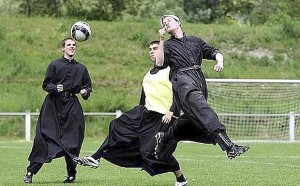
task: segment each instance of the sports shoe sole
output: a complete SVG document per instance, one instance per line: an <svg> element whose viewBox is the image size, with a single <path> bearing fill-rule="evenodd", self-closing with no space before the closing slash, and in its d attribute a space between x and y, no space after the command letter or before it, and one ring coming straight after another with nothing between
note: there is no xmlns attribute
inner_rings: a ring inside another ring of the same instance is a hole
<svg viewBox="0 0 300 186"><path fill-rule="evenodd" d="M99 162L98 162L95 160L91 159L91 157L87 156L89 157L79 158L74 158L73 161L80 165L85 166L89 166L87 167L93 168L95 169L99 167Z"/></svg>
<svg viewBox="0 0 300 186"><path fill-rule="evenodd" d="M177 182L176 180L175 185L176 186L187 186L188 184L188 182L187 181L183 182Z"/></svg>

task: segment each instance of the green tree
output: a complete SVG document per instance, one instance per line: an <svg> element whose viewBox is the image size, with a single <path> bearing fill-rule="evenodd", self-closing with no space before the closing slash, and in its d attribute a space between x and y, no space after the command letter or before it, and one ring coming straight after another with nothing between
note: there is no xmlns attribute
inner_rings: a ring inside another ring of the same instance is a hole
<svg viewBox="0 0 300 186"><path fill-rule="evenodd" d="M125 8L125 5L124 0L99 0L92 3L91 9L88 13L87 17L88 19L101 20L111 21L116 20L116 19L121 17L122 12Z"/></svg>
<svg viewBox="0 0 300 186"><path fill-rule="evenodd" d="M191 22L198 22L209 23L213 22L216 18L216 11L220 0L184 0L183 2L184 7L184 11L187 16L187 20Z"/></svg>
<svg viewBox="0 0 300 186"><path fill-rule="evenodd" d="M175 14L182 18L186 17L184 12L183 9L183 0L125 0L125 9L123 12L123 17L126 19L138 19L136 20L143 19L156 18L161 16L165 14Z"/></svg>
<svg viewBox="0 0 300 186"><path fill-rule="evenodd" d="M215 12L216 16L214 17L217 19L231 19L235 21L245 23L249 23L250 21L250 15L254 8L254 2L257 0L221 0L218 2L218 6L216 11Z"/></svg>
<svg viewBox="0 0 300 186"><path fill-rule="evenodd" d="M37 15L43 16L47 15L48 16L61 16L61 12L60 9L62 4L62 0L21 0L20 2L19 9L21 14L24 14L29 17L32 16L39 16Z"/></svg>

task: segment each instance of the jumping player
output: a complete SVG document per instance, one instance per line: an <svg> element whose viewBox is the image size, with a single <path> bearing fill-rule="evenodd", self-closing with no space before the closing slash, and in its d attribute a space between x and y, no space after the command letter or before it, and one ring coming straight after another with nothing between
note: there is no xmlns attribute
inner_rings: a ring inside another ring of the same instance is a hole
<svg viewBox="0 0 300 186"><path fill-rule="evenodd" d="M202 59L212 60L216 60L216 64L213 69L217 72L221 72L223 69L223 56L220 50L208 44L200 38L192 36L187 36L183 31L180 19L175 15L163 15L160 21L163 28L159 30L160 36L160 40L158 52L158 56L156 62L156 66L171 66L170 79L172 83L175 102L184 113L184 117L187 117L198 130L199 131L203 131L211 140L213 142L217 143L224 152L225 150L229 159L234 158L246 152L250 148L247 146L239 146L231 141L226 132L226 127L222 124L220 122L217 115L212 108L208 105L207 100L208 95L206 81L201 69ZM162 160L167 153L163 152L171 149L165 144L169 141L174 139L174 136L160 132L156 134L157 144L155 148L156 157ZM166 41L164 41L166 31L168 33L172 36ZM190 122L182 122L186 124Z"/></svg>

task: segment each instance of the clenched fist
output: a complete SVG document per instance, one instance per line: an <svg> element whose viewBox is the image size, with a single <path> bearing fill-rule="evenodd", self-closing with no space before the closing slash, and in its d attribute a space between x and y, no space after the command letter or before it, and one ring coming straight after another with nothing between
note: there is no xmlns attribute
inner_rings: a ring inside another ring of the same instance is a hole
<svg viewBox="0 0 300 186"><path fill-rule="evenodd" d="M82 96L86 96L87 94L87 90L86 89L82 89L80 92L80 93Z"/></svg>
<svg viewBox="0 0 300 186"><path fill-rule="evenodd" d="M64 89L62 84L58 84L56 88L58 92L62 92Z"/></svg>
<svg viewBox="0 0 300 186"><path fill-rule="evenodd" d="M163 28L159 29L159 32L160 36L164 36L166 32L167 31Z"/></svg>

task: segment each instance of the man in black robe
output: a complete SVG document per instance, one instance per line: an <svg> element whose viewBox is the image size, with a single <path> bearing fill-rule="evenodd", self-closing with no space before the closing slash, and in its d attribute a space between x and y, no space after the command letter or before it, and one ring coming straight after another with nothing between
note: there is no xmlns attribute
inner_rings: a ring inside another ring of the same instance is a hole
<svg viewBox="0 0 300 186"><path fill-rule="evenodd" d="M91 81L87 68L82 64L75 60L74 56L76 48L76 41L72 38L67 38L62 41L61 46L62 51L64 52L63 57L53 61L48 66L42 86L43 90L48 92L41 109L36 128L36 134L31 152L28 159L30 162L24 180L25 183L31 183L33 175L35 175L41 168L44 163L50 163L54 158L64 157L65 159L67 171L67 178L63 183L72 183L75 181L76 171L76 165L72 160L79 155L84 137L85 124L83 112L81 105L76 94L80 94L84 100L87 100L92 92Z"/></svg>
<svg viewBox="0 0 300 186"><path fill-rule="evenodd" d="M203 134L203 132L210 138L212 143L217 143L223 151L226 151L227 157L231 159L241 155L246 152L249 148L248 146L239 146L231 141L226 132L226 128L219 120L217 115L213 109L208 105L207 100L208 95L206 81L201 68L202 60L204 59L217 61L213 69L217 72L222 71L224 62L223 55L218 49L206 43L205 41L198 37L188 36L183 32L180 20L176 15L165 15L161 17L160 23L163 28L159 30L160 36L160 41L156 64L158 66L166 65L171 67L170 77L173 87L174 96L176 103L185 114L178 119L183 125L186 124L200 131L199 136ZM168 149L166 143L170 140L174 140L172 133L158 133L156 136L158 142L155 148L155 154L158 159L163 158L164 151ZM166 41L164 41L165 32L168 32L172 36ZM186 122L186 119L180 120L182 117L186 117L190 122ZM177 129L179 134L181 131Z"/></svg>
<svg viewBox="0 0 300 186"><path fill-rule="evenodd" d="M178 116L179 114L176 110L176 106L172 105L173 99L171 82L169 80L169 67L159 67L154 66L144 77L142 85L142 92L139 105L128 111L123 113L119 118L117 118L110 123L109 132L107 137L96 152L90 156L82 158L75 158L74 161L81 165L88 166L92 168L98 168L100 159L103 158L112 163L122 167L133 168L141 168L152 176L168 172L173 172L176 178L175 185L178 186L183 186L187 184L187 182L180 168L177 160L172 156L164 160L157 160L154 155L154 148L156 143L154 135L160 131L167 131L174 121L173 115ZM159 41L152 41L149 46L149 54L152 61L154 63L156 59L157 48ZM176 143L172 143L174 150L176 146Z"/></svg>

